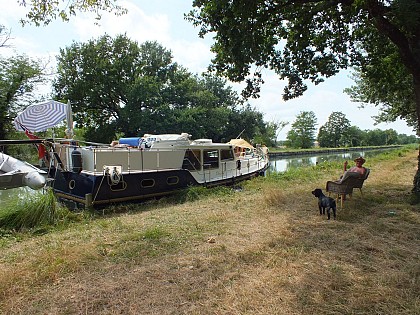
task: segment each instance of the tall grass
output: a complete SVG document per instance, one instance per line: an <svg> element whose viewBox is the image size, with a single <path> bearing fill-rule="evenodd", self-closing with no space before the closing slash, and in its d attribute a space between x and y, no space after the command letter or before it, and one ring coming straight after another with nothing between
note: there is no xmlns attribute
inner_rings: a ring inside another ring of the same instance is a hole
<svg viewBox="0 0 420 315"><path fill-rule="evenodd" d="M0 213L0 228L5 230L22 231L56 224L61 219L65 218L70 213L67 209L58 204L52 190L48 189L43 193L39 193L28 195L28 198L22 200L20 199L9 203Z"/></svg>
<svg viewBox="0 0 420 315"><path fill-rule="evenodd" d="M25 200L17 200L8 204L5 210L0 210L0 229L5 230L21 232L49 226L55 226L59 222L63 222L80 221L80 216L93 219L96 217L95 213L88 213L84 212L81 216L74 214L57 202L52 190L48 189L44 193L40 193L31 195ZM276 186L274 187L266 186L267 193L272 201L267 203L276 203L283 196L278 196L279 192L274 188L279 185L288 186L295 182L304 183L315 182L326 174L331 174L338 173L342 168L342 162L338 161L328 161L312 166L291 168L284 172L272 172L263 178L258 178L252 181L240 184L247 189L253 189L260 186L260 180ZM176 204L194 201L211 197L220 198L224 198L232 193L232 188L223 186L221 187L208 188L200 186L194 186L161 199L156 202L151 202L140 204L114 205L109 207L102 211L102 215L108 214L129 213L143 211L164 204ZM406 155L407 153L417 149L418 145L408 145L401 148L384 152L370 159L367 164L372 165L378 162L389 160Z"/></svg>
<svg viewBox="0 0 420 315"><path fill-rule="evenodd" d="M196 187L186 192L195 201L182 203L177 199L163 198L156 201L124 207L118 205L118 210L128 210L127 214L116 213L106 217L93 216L92 221L72 225L32 239L5 240L0 252L0 314L268 314L296 314L309 315L356 314L363 315L378 314L397 315L420 314L419 249L420 208L409 206L406 199L416 165L416 151L395 153L396 157L369 158L365 165L372 170L363 198L357 194L347 201L345 209L339 209L337 220L328 220L319 214L316 200L309 191L342 171L342 164L331 165L322 163L316 166L243 182L241 193L235 193L227 187L212 189Z"/></svg>

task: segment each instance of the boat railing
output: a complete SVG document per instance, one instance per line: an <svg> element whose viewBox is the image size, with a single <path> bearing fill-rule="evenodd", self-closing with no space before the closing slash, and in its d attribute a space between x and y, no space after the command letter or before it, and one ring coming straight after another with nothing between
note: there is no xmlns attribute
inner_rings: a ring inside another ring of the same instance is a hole
<svg viewBox="0 0 420 315"><path fill-rule="evenodd" d="M232 167L223 164L223 160L218 160L209 159L203 164L198 158L192 159L184 155L185 149L176 147L170 148L148 149L128 146L120 147L115 147L101 143L87 142L83 143L92 145L86 146L81 146L80 142L69 139L65 139L54 143L54 150L51 156L55 166L66 171L70 171L74 169L72 152L76 150L80 151L83 164L83 170L93 172L103 172L105 167L121 166L122 170L130 172L138 171L161 170L180 168L189 170L209 181L212 170L218 170L220 176L225 177L233 173L239 173L235 171L236 165ZM251 155L246 155L237 160L242 162L242 168L248 170L256 168L267 161L263 157L264 154L255 154ZM178 151L178 154L173 155L173 151ZM174 160L174 156L177 156L176 161Z"/></svg>
<svg viewBox="0 0 420 315"><path fill-rule="evenodd" d="M183 162L182 168L185 169L193 171L200 171L201 169L201 163L198 161L195 162L195 163L191 161L188 157L184 157Z"/></svg>
<svg viewBox="0 0 420 315"><path fill-rule="evenodd" d="M97 147L97 148L101 147L105 148L110 147L110 144L100 143L87 141L83 140L73 139L61 138L57 138L59 139L54 139L54 142L57 143L61 144L64 146L69 146L73 147L75 146L80 147L82 143L84 145L82 146L91 147Z"/></svg>

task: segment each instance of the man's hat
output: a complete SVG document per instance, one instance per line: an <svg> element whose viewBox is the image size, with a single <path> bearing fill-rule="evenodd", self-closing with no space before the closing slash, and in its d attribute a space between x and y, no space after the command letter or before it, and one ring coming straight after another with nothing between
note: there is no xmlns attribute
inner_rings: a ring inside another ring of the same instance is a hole
<svg viewBox="0 0 420 315"><path fill-rule="evenodd" d="M353 161L355 162L360 161L362 165L363 164L365 163L365 159L364 158L360 156L360 157L357 158Z"/></svg>

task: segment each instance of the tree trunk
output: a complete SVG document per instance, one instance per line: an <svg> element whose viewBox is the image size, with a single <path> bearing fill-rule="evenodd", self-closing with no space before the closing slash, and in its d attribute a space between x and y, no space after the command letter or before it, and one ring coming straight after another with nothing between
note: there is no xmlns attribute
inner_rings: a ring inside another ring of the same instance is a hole
<svg viewBox="0 0 420 315"><path fill-rule="evenodd" d="M6 126L8 122L7 117L7 111L0 103L0 140L6 139ZM7 153L7 146L1 146L0 149L0 153L3 152Z"/></svg>
<svg viewBox="0 0 420 315"><path fill-rule="evenodd" d="M420 78L416 78L416 76L414 76L414 88L416 105L417 119L418 120L417 125L417 135L419 135L420 133ZM414 193L415 197L416 203L420 202L420 146L419 149L419 153L417 158L418 162L418 166L416 174L415 174L412 192Z"/></svg>

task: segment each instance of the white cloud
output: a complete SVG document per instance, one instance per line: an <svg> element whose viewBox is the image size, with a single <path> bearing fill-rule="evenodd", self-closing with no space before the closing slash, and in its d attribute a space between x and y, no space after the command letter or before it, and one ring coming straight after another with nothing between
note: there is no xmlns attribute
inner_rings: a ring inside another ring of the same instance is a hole
<svg viewBox="0 0 420 315"><path fill-rule="evenodd" d="M1 12L0 23L4 25L9 28L14 24L16 24L12 21L19 21L19 20L24 18L27 12L27 10L25 7L18 4L17 1L3 0L1 2L0 0L1 8Z"/></svg>
<svg viewBox="0 0 420 315"><path fill-rule="evenodd" d="M104 13L98 25L93 24L94 16L93 14L81 14L75 17L73 23L76 29L80 41L84 41L104 35L105 33L113 36L126 33L132 40L136 40L140 43L151 40L155 40L159 42L165 42L169 41L169 29L170 21L168 16L164 14L156 14L148 15L137 6L130 2L121 1L121 5L128 9L128 13L122 16L117 16L111 13Z"/></svg>
<svg viewBox="0 0 420 315"><path fill-rule="evenodd" d="M110 13L104 13L97 26L92 22L94 18L94 14L82 14L75 17L72 22L80 41L86 41L107 34L113 36L120 34L126 34L131 39L136 41L140 44L146 41L156 41L161 44L166 48L173 52L174 60L194 73L200 73L206 70L212 56L210 49L210 45L197 36L186 38L174 37L173 34L175 29L182 33L182 28L189 27L189 32L192 32L193 27L184 20L175 20L167 13L147 13L137 5L132 2L122 1L121 5L128 9L128 13L122 16L116 16ZM183 16L179 12L177 16ZM188 31L183 33L188 35Z"/></svg>
<svg viewBox="0 0 420 315"><path fill-rule="evenodd" d="M210 46L205 44L204 42L196 41L190 41L183 40L179 41L173 41L171 49L173 53L175 61L190 70L191 72L200 74L206 71L211 59L213 56L210 50Z"/></svg>

